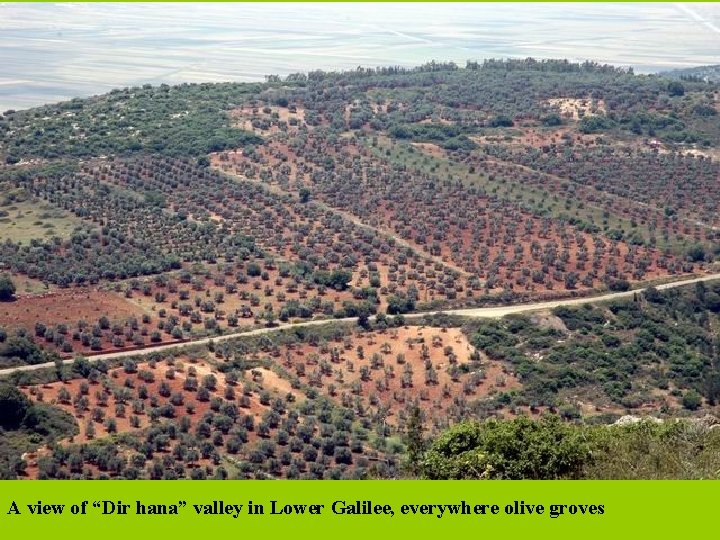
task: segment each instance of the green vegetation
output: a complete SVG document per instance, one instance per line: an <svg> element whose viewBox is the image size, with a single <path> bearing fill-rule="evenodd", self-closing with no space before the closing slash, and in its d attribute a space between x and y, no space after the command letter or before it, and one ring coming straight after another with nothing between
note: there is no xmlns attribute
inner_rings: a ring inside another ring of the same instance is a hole
<svg viewBox="0 0 720 540"><path fill-rule="evenodd" d="M129 306L130 315L116 318L110 313L67 321L45 320L19 302L6 304L0 335L0 369L95 352L127 349L315 318L357 317L357 323L300 328L189 347L181 359L154 353L141 368L137 358L111 363L77 357L70 367L12 374L13 385L0 385L0 477L24 474L20 453L48 444L32 473L42 478L351 478L421 476L432 478L715 478L719 469L720 431L696 419L720 404L720 284L703 284L661 292L653 288L625 300L489 320L432 317L409 323L403 313L618 291L710 269L720 254L720 165L708 157L720 147L716 85L695 77L676 80L593 63L524 59L458 65L434 62L413 69L387 68L271 77L263 84L147 85L0 116L0 270L0 301L10 302L22 282L71 287ZM622 415L650 411L665 422L607 426ZM45 402L73 411L82 420L83 444L54 442L77 431L74 421ZM43 388L23 384L57 381L52 399L43 398ZM403 328L406 324L432 324L431 334ZM461 324L474 351L455 329ZM198 360L211 370L198 376Z"/></svg>
<svg viewBox="0 0 720 540"><path fill-rule="evenodd" d="M720 428L700 422L682 421L667 423L643 421L628 425L580 425L563 423L558 417L546 417L540 420L532 420L521 417L511 420L489 420L483 423L464 423L454 426L434 440L419 461L423 477L431 479L718 479L720 474Z"/></svg>
<svg viewBox="0 0 720 540"><path fill-rule="evenodd" d="M73 100L26 111L17 111L0 118L0 157L9 164L31 157L54 159L60 157L92 157L111 154L124 155L142 152L178 156L199 156L224 149L262 143L262 139L250 133L231 127L226 113L228 109L261 90L261 85L243 84L185 84L172 87L167 85L139 87L113 91L100 97Z"/></svg>
<svg viewBox="0 0 720 540"><path fill-rule="evenodd" d="M681 81L700 82L704 81L706 79L717 82L720 82L720 65L708 65L689 68L682 68L662 73L663 76L680 79Z"/></svg>
<svg viewBox="0 0 720 540"><path fill-rule="evenodd" d="M556 416L537 421L522 417L511 421L489 420L483 423L462 423L452 427L436 439L421 459L420 467L424 476L430 479L545 479L578 478L584 464L590 456L589 448L580 431L563 422Z"/></svg>
<svg viewBox="0 0 720 540"><path fill-rule="evenodd" d="M457 126L438 124L413 124L409 125L395 125L389 129L389 135L394 138L399 139L410 139L416 141L437 143L443 148L450 150L472 150L477 146L463 134L463 130Z"/></svg>
<svg viewBox="0 0 720 540"><path fill-rule="evenodd" d="M0 426L4 429L17 429L25 417L30 404L29 400L16 388L10 385L2 384L0 387Z"/></svg>
<svg viewBox="0 0 720 540"><path fill-rule="evenodd" d="M0 185L0 195L3 199L0 203L0 223L1 227L0 240L8 239L19 244L27 245L34 239L67 238L81 222L63 210L35 199L22 190L6 190Z"/></svg>
<svg viewBox="0 0 720 540"><path fill-rule="evenodd" d="M71 416L51 406L40 403L33 404L15 387L6 383L0 382L0 479L13 479L24 473L27 462L21 459L21 455L25 452L33 451L42 444L46 444L77 433L77 426Z"/></svg>
<svg viewBox="0 0 720 540"><path fill-rule="evenodd" d="M14 283L10 277L6 274L0 274L0 301L7 301L12 299L16 291L16 287Z"/></svg>
<svg viewBox="0 0 720 540"><path fill-rule="evenodd" d="M537 215L550 217L564 221L588 232L630 231L634 229L642 233L643 238L649 238L650 234L646 227L633 228L631 220L615 214L608 215L602 208L591 204L575 202L569 208L559 203L559 199L546 190L514 179L509 172L500 177L484 174L450 158L425 154L401 140L386 140L380 139L377 146L370 145L371 140L365 140L378 159L386 159L396 166L425 173L440 173L448 175L452 179L459 179L469 188L479 188L488 193L520 205ZM485 146L481 151L490 152L489 147Z"/></svg>
<svg viewBox="0 0 720 540"><path fill-rule="evenodd" d="M0 369L19 365L38 364L52 361L57 356L43 349L22 329L13 334L9 335L4 329L0 328Z"/></svg>
<svg viewBox="0 0 720 540"><path fill-rule="evenodd" d="M667 125L657 126L649 122L642 126L647 134L672 142L708 141L715 146L720 142L720 130L717 125L708 124L698 117L695 110L696 100L702 100L706 91L715 89L715 85L700 80L686 81L680 84L659 76L636 76L630 70L592 63L575 64L562 60L487 60L481 64L469 62L465 70L453 64L429 64L412 70L394 69L367 70L344 74L324 74L323 82L337 84L341 81L352 81L355 87L374 89L374 97L386 100L395 98L411 105L410 110L399 109L387 115L388 122L417 113L421 106L429 114L441 107L449 120L459 120L464 112L477 110L481 112L471 125L478 127L511 127L518 120L544 120L550 114L559 112L558 108L547 105L543 107L538 104L559 96L574 99L591 98L604 101L609 109L606 117L581 119L582 123L597 132L631 134L637 130L638 112L661 108L664 117L672 119ZM400 88L396 93L386 90L396 85Z"/></svg>
<svg viewBox="0 0 720 540"><path fill-rule="evenodd" d="M339 269L331 271L315 271L313 274L313 280L317 283L334 289L338 291L345 290L352 278L352 274L350 271Z"/></svg>
<svg viewBox="0 0 720 540"><path fill-rule="evenodd" d="M501 321L486 321L471 324L472 343L491 358L508 362L523 384L522 390L510 392L505 398L516 406L559 408L569 419L580 415L569 396L613 408L620 407L630 410L647 404L665 413L676 407L677 400L686 410L695 410L703 405L714 406L720 399L720 284L699 285L660 292L652 288L630 300L615 301L605 305L556 308L552 313L563 324L539 325L526 316L513 316Z"/></svg>

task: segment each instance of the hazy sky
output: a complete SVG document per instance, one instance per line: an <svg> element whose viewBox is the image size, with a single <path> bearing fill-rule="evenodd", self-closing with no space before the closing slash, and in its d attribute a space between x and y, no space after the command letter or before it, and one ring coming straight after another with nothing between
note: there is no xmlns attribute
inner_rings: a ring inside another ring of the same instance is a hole
<svg viewBox="0 0 720 540"><path fill-rule="evenodd" d="M493 57L522 57L588 59L633 67L644 72L720 62L720 6L711 4L566 4L286 4L24 4L0 3L0 110L28 107L52 101L106 92L112 88L146 83L262 80L265 75L317 69L349 69L359 66L414 65L431 60L453 60L463 65L466 60Z"/></svg>

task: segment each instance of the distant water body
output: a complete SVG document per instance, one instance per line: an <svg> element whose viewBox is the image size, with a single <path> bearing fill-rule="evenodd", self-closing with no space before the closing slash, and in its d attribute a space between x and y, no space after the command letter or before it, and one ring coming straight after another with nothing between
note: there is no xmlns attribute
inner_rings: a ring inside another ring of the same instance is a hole
<svg viewBox="0 0 720 540"><path fill-rule="evenodd" d="M452 60L463 66L467 59L519 57L586 59L634 68L639 73L717 63L720 56L720 6L708 4L240 4L26 4L0 3L0 111L30 107L61 100L103 93L115 88L144 84L264 80L265 75L322 69L332 70L389 65L413 66L431 60Z"/></svg>

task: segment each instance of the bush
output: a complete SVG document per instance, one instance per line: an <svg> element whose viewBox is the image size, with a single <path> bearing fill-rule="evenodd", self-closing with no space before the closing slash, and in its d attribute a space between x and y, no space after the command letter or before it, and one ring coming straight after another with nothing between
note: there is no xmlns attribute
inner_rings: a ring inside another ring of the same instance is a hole
<svg viewBox="0 0 720 540"><path fill-rule="evenodd" d="M7 384L0 384L0 426L6 429L14 429L18 427L25 417L30 406L29 400L14 386Z"/></svg>
<svg viewBox="0 0 720 540"><path fill-rule="evenodd" d="M688 390L684 395L682 401L683 407L689 410L693 411L698 409L702 404L702 397L697 391L693 390Z"/></svg>
<svg viewBox="0 0 720 540"><path fill-rule="evenodd" d="M16 291L15 285L11 279L8 275L4 274L0 276L0 301L6 301L12 299Z"/></svg>
<svg viewBox="0 0 720 540"><path fill-rule="evenodd" d="M431 479L546 479L579 478L584 464L590 459L589 447L579 431L564 423L555 415L536 421L523 417L508 421L489 420L484 423L461 423L449 429L433 443L421 462L421 469L424 476Z"/></svg>

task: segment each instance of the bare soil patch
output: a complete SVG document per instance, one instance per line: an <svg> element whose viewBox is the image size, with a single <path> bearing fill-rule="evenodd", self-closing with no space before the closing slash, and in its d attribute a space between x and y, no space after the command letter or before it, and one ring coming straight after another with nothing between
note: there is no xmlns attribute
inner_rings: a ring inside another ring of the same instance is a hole
<svg viewBox="0 0 720 540"><path fill-rule="evenodd" d="M595 116L606 112L606 106L604 100L597 100L589 98L584 99L572 98L554 98L547 101L548 104L558 108L562 116L575 120L578 120L586 116Z"/></svg>
<svg viewBox="0 0 720 540"><path fill-rule="evenodd" d="M349 336L340 344L334 343L286 347L281 350L279 361L291 374L346 406L354 407L362 414L383 414L389 425L400 426L404 421L406 408L413 403L419 403L434 427L441 427L464 407L467 401L480 399L520 387L519 381L500 363L491 361L480 351L476 352L459 328L415 327L400 328Z"/></svg>
<svg viewBox="0 0 720 540"><path fill-rule="evenodd" d="M74 289L70 291L60 291L36 294L19 295L15 301L0 303L0 325L11 328L27 328L32 329L35 323L39 321L47 324L70 323L77 323L78 320L95 321L102 316L106 316L112 321L116 321L130 317L142 315L143 311L139 310L132 304L112 293L90 289Z"/></svg>

